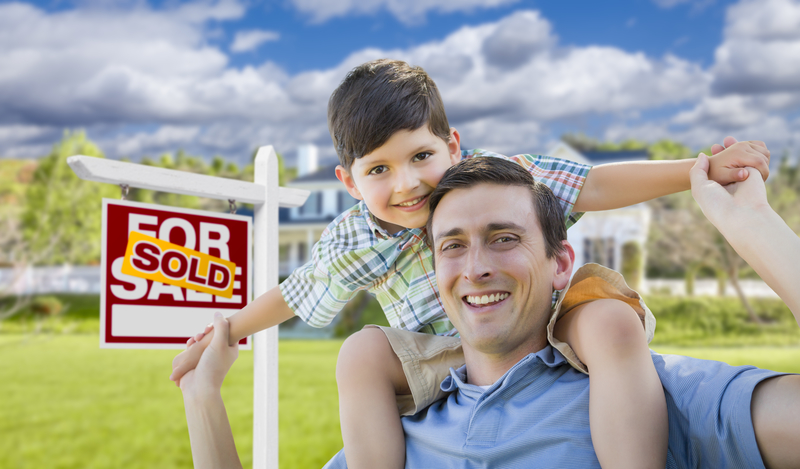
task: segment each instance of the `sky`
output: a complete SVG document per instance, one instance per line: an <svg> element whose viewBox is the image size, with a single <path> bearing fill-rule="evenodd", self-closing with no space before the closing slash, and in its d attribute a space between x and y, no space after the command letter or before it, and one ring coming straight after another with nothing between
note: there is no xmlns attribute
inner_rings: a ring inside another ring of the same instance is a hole
<svg viewBox="0 0 800 469"><path fill-rule="evenodd" d="M327 98L350 69L368 60L390 57L424 67L441 91L450 123L461 132L463 147L488 149L503 153L546 153L564 133L582 133L603 141L676 139L696 149L721 141L724 136L764 140L775 155L800 153L800 0L623 0L614 2L539 0L200 0L196 1L98 0L47 0L28 2L0 1L0 157L43 157L67 129L84 129L109 157L135 160L180 149L209 158L215 155L246 163L257 146L271 144L292 163L300 144L317 143L323 162L336 158L326 126Z"/></svg>

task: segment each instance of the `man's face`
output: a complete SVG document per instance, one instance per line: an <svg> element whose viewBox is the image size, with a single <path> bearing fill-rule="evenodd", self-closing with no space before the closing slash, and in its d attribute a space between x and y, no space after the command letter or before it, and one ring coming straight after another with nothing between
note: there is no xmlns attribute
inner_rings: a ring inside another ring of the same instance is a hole
<svg viewBox="0 0 800 469"><path fill-rule="evenodd" d="M466 354L469 348L485 354L521 357L546 346L546 325L550 317L552 291L566 286L572 267L568 242L566 252L547 259L545 252L545 242L537 220L530 192L526 187L480 184L471 188L453 190L445 195L437 207L431 225L437 282L446 313L460 333Z"/></svg>
<svg viewBox="0 0 800 469"><path fill-rule="evenodd" d="M337 167L337 176L345 185L352 196L365 202L370 211L391 234L405 228L419 228L426 224L429 212L428 205L428 197L440 180L446 170L460 160L459 134L452 128L449 143L429 131L427 124L413 131L403 130L394 133L386 143L369 154L355 160L349 173L341 166Z"/></svg>

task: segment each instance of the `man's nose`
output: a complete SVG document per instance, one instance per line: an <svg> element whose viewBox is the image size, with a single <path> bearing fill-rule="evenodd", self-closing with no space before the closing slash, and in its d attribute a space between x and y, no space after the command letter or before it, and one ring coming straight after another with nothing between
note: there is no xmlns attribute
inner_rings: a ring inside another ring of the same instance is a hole
<svg viewBox="0 0 800 469"><path fill-rule="evenodd" d="M395 185L395 192L404 193L411 192L419 186L420 182L419 176L417 171L413 170L404 170L399 173L396 180Z"/></svg>
<svg viewBox="0 0 800 469"><path fill-rule="evenodd" d="M479 282L491 278L493 270L492 265L487 256L486 250L480 247L476 248L472 247L468 252L464 272L465 279L471 282Z"/></svg>

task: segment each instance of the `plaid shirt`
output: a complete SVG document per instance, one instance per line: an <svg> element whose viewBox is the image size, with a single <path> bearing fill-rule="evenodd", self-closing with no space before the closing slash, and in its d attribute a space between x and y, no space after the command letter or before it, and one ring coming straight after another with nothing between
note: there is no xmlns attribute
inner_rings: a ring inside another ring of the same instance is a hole
<svg viewBox="0 0 800 469"><path fill-rule="evenodd" d="M446 316L439 295L433 268L433 254L425 242L424 228L406 229L392 235L381 227L362 200L331 222L313 248L311 261L294 271L280 286L283 297L294 313L311 326L323 327L329 324L335 316L358 291L366 290L376 296L391 327L439 335L457 335L457 332ZM562 204L568 229L578 220L583 213L572 213L572 209L591 166L544 156L520 155L508 157L483 150L462 150L462 159L487 156L505 158L521 164L539 181L549 186Z"/></svg>

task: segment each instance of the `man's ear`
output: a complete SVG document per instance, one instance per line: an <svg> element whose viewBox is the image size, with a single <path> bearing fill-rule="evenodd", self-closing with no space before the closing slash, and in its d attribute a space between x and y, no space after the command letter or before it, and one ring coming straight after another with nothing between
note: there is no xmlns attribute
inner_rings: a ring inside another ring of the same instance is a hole
<svg viewBox="0 0 800 469"><path fill-rule="evenodd" d="M450 130L450 139L448 143L448 149L450 156L452 166L456 164L462 159L460 144L460 135L455 128L451 127Z"/></svg>
<svg viewBox="0 0 800 469"><path fill-rule="evenodd" d="M363 198L355 184L354 180L348 171L341 165L337 165L335 169L335 173L337 178L344 184L349 194L356 199L363 200Z"/></svg>
<svg viewBox="0 0 800 469"><path fill-rule="evenodd" d="M566 287L570 280L574 264L575 254L571 244L566 240L562 241L563 250L555 254L555 270L553 282L553 286L554 290L560 290Z"/></svg>

